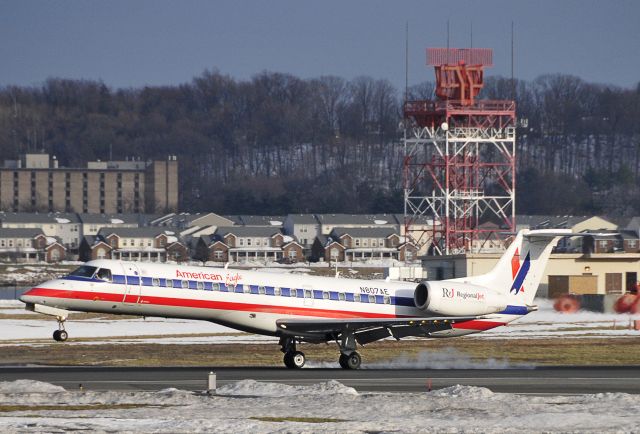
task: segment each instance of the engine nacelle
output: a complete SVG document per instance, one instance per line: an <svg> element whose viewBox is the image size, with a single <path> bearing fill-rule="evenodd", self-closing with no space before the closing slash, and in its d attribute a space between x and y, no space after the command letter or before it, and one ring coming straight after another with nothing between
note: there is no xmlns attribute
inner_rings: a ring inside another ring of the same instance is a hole
<svg viewBox="0 0 640 434"><path fill-rule="evenodd" d="M496 292L481 286L459 282L436 281L432 282L423 281L417 286L414 292L414 304L421 310L447 316L461 316L490 314L502 311L507 307L507 298Z"/></svg>

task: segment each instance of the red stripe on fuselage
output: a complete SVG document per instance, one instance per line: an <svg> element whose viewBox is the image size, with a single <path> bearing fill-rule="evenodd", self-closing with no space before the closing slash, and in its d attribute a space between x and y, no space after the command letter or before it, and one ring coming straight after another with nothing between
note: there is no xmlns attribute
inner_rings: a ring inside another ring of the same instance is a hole
<svg viewBox="0 0 640 434"><path fill-rule="evenodd" d="M134 304L163 306L184 307L207 309L272 313L287 315L310 316L329 318L392 318L405 317L400 315L369 312L360 312L337 310L320 309L308 307L280 306L219 301L163 297L127 295L127 303ZM37 296L64 299L97 301L122 302L124 295L116 293L64 290L41 288L33 288L23 295L28 296Z"/></svg>

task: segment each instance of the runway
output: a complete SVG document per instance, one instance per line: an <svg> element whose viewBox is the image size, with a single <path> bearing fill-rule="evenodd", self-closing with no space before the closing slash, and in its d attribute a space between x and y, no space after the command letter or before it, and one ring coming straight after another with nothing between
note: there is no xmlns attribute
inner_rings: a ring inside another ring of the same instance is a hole
<svg viewBox="0 0 640 434"><path fill-rule="evenodd" d="M348 371L340 369L312 369L290 370L283 368L198 368L171 367L145 368L91 367L0 367L0 381L12 381L20 379L32 379L62 386L69 390L78 390L81 384L84 390L159 390L171 387L186 390L200 391L206 389L208 373L212 371L216 373L218 386L245 379L299 385L307 385L334 379L361 392L426 392L430 384L433 390L458 384L485 387L497 392L544 395L549 394L575 394L613 392L640 393L640 367L602 367L568 366L530 369L445 369L441 370L427 369L385 369Z"/></svg>

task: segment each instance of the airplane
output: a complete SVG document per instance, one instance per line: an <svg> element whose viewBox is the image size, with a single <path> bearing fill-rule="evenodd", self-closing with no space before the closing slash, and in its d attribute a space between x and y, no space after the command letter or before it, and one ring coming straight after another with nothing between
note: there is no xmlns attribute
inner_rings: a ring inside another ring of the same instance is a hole
<svg viewBox="0 0 640 434"><path fill-rule="evenodd" d="M297 343L324 343L334 341L339 345L339 365L345 369L358 369L363 361L356 347L393 336L397 340L407 337L441 338L462 336L503 326L537 309L532 303L552 249L562 237L577 235L568 230L520 230L491 272L482 275L437 281L409 282L276 274L266 272L98 259L87 262L66 276L45 282L31 289L20 297L28 310L57 317L59 328L52 333L55 341L67 341L68 335L64 325L70 311L205 320L247 332L278 337L286 368L302 368L306 361L305 354L297 349Z"/></svg>

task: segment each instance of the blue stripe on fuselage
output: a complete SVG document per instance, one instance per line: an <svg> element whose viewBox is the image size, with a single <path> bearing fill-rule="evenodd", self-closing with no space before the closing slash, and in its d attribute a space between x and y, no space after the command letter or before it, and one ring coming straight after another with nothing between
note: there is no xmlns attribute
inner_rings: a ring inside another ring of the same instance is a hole
<svg viewBox="0 0 640 434"><path fill-rule="evenodd" d="M525 315L529 312L526 306L525 306L508 305L504 311L498 312L499 314L520 315Z"/></svg>

